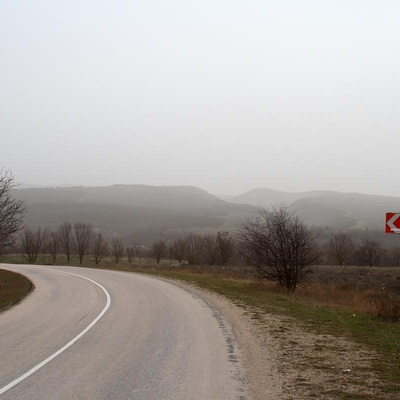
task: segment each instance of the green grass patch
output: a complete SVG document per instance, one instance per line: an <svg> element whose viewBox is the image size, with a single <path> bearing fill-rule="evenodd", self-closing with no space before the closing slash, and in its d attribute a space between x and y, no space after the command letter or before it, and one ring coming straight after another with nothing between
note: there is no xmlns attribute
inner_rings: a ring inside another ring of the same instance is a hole
<svg viewBox="0 0 400 400"><path fill-rule="evenodd" d="M33 287L31 281L22 275L17 273L5 270L0 269L0 311L18 302L24 298L31 291Z"/></svg>

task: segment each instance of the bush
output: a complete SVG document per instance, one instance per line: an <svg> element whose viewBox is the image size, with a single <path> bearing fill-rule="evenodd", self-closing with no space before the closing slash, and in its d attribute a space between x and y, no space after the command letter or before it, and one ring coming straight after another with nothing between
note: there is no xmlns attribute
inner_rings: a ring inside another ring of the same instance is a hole
<svg viewBox="0 0 400 400"><path fill-rule="evenodd" d="M380 317L391 320L395 322L400 320L400 297L398 294L388 291L384 287L370 296L370 301L373 307L375 314Z"/></svg>

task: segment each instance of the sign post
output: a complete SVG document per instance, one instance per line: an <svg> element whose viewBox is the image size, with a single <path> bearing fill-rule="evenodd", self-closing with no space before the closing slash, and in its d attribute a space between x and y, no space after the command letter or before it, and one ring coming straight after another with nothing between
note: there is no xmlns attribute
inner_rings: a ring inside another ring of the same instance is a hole
<svg viewBox="0 0 400 400"><path fill-rule="evenodd" d="M389 212L387 213L386 214L386 221L385 232L388 233L394 234L395 233L400 234L400 213Z"/></svg>

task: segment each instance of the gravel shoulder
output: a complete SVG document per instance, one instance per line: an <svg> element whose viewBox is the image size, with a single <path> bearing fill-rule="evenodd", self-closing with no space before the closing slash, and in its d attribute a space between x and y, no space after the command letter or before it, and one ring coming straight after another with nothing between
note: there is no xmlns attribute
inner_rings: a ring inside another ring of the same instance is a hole
<svg viewBox="0 0 400 400"><path fill-rule="evenodd" d="M277 315L263 313L258 310L236 304L224 297L217 294L180 281L171 282L211 302L219 309L231 325L237 341L252 400L280 399L291 400L300 400L306 398L331 399L354 398L389 399L398 397L389 394L372 367L373 363L377 361L377 355L370 350L347 339L324 334L318 334L307 329L306 325L295 319Z"/></svg>

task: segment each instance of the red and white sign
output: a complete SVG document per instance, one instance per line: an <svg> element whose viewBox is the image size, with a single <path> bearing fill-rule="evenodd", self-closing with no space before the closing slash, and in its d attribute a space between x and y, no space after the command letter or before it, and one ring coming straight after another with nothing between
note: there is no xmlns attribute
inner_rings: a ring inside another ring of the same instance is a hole
<svg viewBox="0 0 400 400"><path fill-rule="evenodd" d="M397 213L390 212L386 213L386 233L400 233L400 213Z"/></svg>

